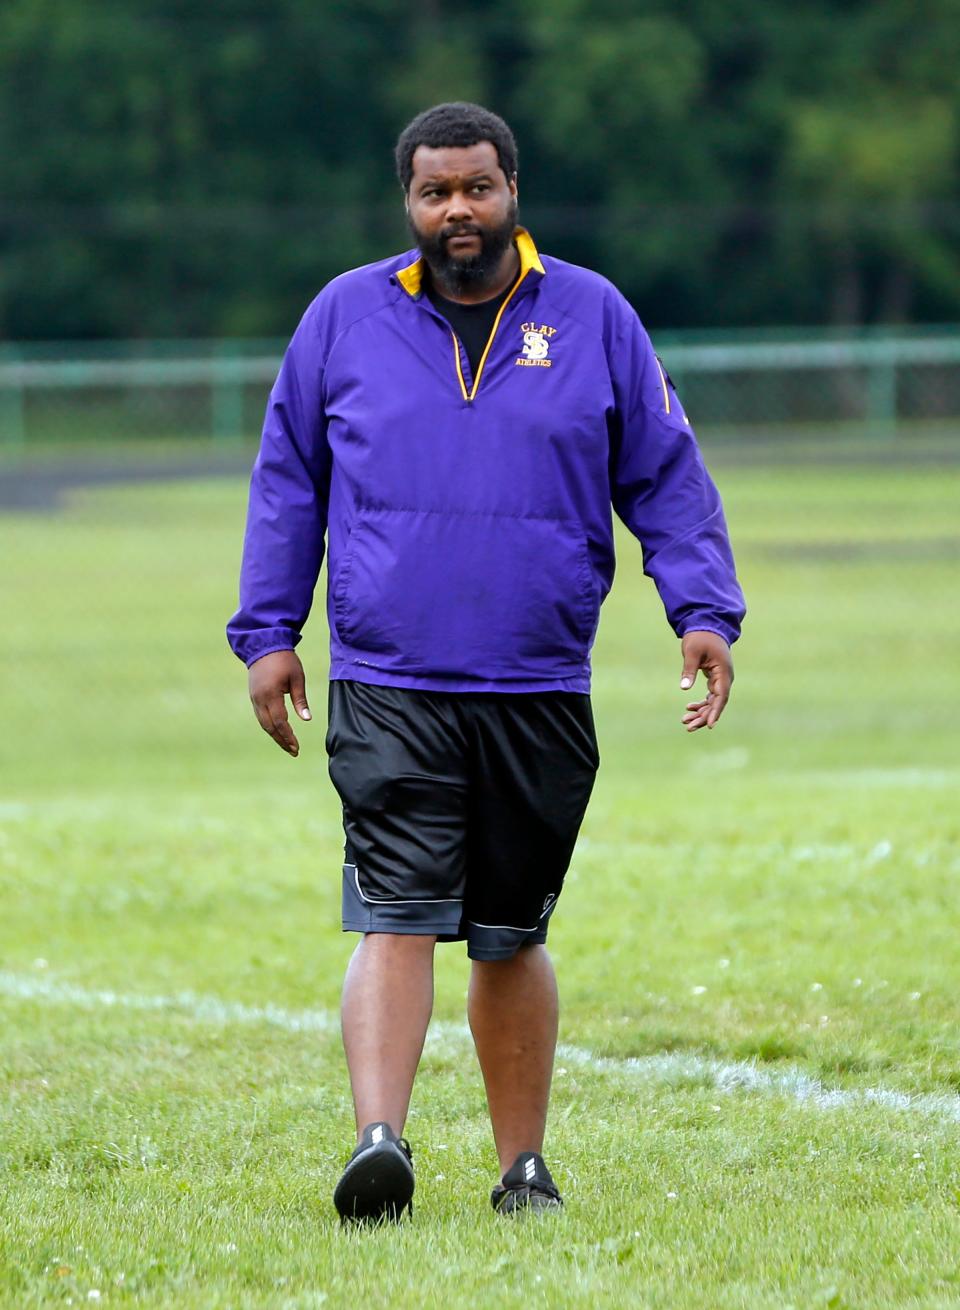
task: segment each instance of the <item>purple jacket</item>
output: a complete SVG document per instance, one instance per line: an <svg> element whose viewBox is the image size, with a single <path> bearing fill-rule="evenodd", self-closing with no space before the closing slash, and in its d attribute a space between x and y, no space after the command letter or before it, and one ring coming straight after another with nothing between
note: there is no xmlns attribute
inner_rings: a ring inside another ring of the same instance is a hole
<svg viewBox="0 0 960 1310"><path fill-rule="evenodd" d="M238 610L227 627L231 647L247 665L271 652L296 646L311 605L328 534L330 678L443 691L589 691L591 647L615 567L611 506L642 544L645 571L654 580L675 633L707 628L734 642L744 610L718 493L702 462L690 424L634 310L610 282L589 270L538 253L527 231L517 229L520 275L498 316L475 377L452 328L421 291L422 264L414 251L345 273L329 283L309 306L290 343L269 400L260 451L253 469Z"/></svg>

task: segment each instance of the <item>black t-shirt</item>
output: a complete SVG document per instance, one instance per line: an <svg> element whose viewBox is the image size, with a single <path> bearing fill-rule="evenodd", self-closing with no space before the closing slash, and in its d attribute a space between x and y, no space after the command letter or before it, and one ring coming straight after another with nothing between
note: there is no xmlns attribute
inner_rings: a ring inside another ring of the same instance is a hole
<svg viewBox="0 0 960 1310"><path fill-rule="evenodd" d="M425 288L425 292L432 304L447 319L456 335L464 345L474 377L498 312L512 288L508 287L493 299L474 304L466 304L449 300L439 295L433 286L428 284Z"/></svg>

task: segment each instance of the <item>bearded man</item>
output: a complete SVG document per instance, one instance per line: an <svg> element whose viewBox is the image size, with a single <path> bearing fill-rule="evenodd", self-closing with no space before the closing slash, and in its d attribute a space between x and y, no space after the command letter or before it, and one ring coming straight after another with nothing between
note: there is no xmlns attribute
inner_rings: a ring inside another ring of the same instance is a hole
<svg viewBox="0 0 960 1310"><path fill-rule="evenodd" d="M682 650L684 689L703 671L708 689L682 716L688 732L715 725L727 702L733 675L730 654L744 612L720 502L681 404L633 308L605 277L543 254L517 219L516 144L507 123L479 106L454 102L418 114L399 137L395 159L416 249L345 273L319 292L292 338L270 398L251 489L238 610L227 627L232 648L249 667L249 691L260 725L293 757L300 752L284 703L309 720L304 671L294 649L309 613L327 538L330 675L326 749L344 820L343 928L363 934L346 973L342 1007L343 1036L356 1114L357 1145L334 1192L343 1220L397 1219L411 1204L415 1175L403 1129L432 1006L435 943L465 940L472 967L467 1011L483 1075L501 1175L491 1197L498 1213L557 1209L562 1199L542 1155L558 1017L556 978L544 943L599 764L590 700L590 652L614 571L613 510L636 536Z"/></svg>

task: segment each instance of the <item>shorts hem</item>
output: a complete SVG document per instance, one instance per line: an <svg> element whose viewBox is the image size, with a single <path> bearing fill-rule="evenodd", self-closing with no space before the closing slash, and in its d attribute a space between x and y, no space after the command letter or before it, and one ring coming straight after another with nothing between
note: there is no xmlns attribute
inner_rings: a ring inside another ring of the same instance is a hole
<svg viewBox="0 0 960 1310"><path fill-rule="evenodd" d="M467 958L481 962L504 960L512 958L520 951L532 945L545 944L546 940L546 933L540 933L533 935L529 935L522 941L501 946L481 946L468 940Z"/></svg>
<svg viewBox="0 0 960 1310"><path fill-rule="evenodd" d="M442 902L423 900L371 900L365 897L360 886L358 870L355 863L348 861L343 864L341 922L344 931L395 933L409 935L433 935L448 939L459 932L462 919L462 899L452 897ZM445 903L449 908L440 908Z"/></svg>
<svg viewBox="0 0 960 1310"><path fill-rule="evenodd" d="M341 926L343 932L373 933L395 935L414 935L435 936L441 941L454 941L465 939L461 936L452 936L450 924L437 924L393 921L379 922L368 920L364 922L348 921L344 920Z"/></svg>

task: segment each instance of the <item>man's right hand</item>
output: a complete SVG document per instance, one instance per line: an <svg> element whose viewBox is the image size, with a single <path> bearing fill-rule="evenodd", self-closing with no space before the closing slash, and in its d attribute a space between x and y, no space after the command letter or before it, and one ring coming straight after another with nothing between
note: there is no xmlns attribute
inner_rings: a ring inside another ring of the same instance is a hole
<svg viewBox="0 0 960 1310"><path fill-rule="evenodd" d="M292 757L299 755L299 743L289 723L284 695L289 694L293 707L301 719L308 720L312 718L306 699L304 670L299 657L291 650L280 650L264 656L251 665L248 672L250 698L260 726Z"/></svg>

